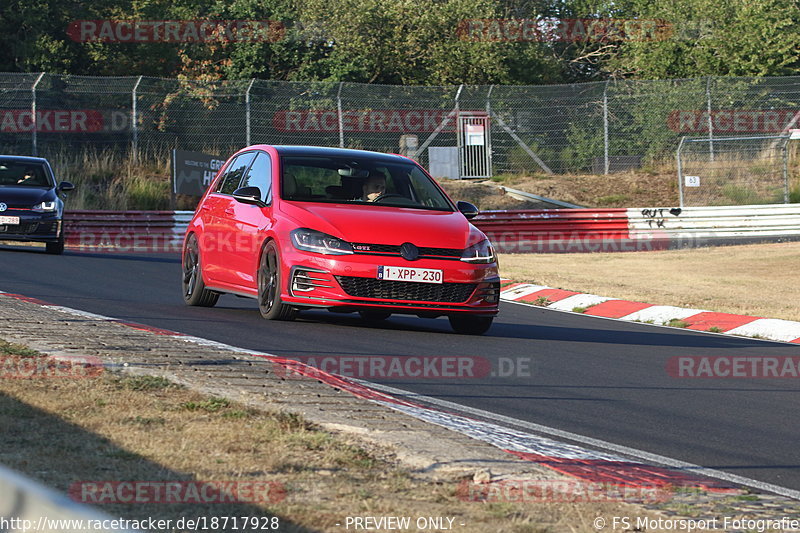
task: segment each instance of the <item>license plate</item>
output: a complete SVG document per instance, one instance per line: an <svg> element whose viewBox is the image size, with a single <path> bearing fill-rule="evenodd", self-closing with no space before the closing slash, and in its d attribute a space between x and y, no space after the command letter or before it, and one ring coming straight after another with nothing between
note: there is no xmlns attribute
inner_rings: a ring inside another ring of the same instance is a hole
<svg viewBox="0 0 800 533"><path fill-rule="evenodd" d="M10 216L0 216L0 225L18 225L20 221L20 217Z"/></svg>
<svg viewBox="0 0 800 533"><path fill-rule="evenodd" d="M443 283L443 270L387 266L379 266L377 276L378 279L394 281L418 282L439 284Z"/></svg>

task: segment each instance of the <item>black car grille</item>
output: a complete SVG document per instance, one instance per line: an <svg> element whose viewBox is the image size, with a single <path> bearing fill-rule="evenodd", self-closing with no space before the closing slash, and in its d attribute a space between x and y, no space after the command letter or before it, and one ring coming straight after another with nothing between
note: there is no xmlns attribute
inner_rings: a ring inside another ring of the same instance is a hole
<svg viewBox="0 0 800 533"><path fill-rule="evenodd" d="M382 280L370 278L341 276L336 276L337 280L348 295L360 298L370 298L386 300L402 300L426 302L437 302L458 303L465 302L475 290L477 284L463 283L445 283L439 284Z"/></svg>
<svg viewBox="0 0 800 533"><path fill-rule="evenodd" d="M57 222L24 222L17 225L0 225L0 234L28 235L39 234L55 234L57 231Z"/></svg>
<svg viewBox="0 0 800 533"><path fill-rule="evenodd" d="M393 256L401 256L400 252L401 246L397 245L371 244L367 243L353 243L354 250L356 254L386 255ZM458 249L431 247L419 247L419 258L426 258L460 259L463 252L463 249Z"/></svg>

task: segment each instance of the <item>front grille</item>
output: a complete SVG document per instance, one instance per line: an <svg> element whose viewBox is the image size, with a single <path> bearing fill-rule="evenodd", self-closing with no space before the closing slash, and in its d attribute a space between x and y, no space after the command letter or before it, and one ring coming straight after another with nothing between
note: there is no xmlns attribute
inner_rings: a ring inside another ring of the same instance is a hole
<svg viewBox="0 0 800 533"><path fill-rule="evenodd" d="M355 254L375 254L383 255L400 256L400 250L401 246L397 245L371 244L367 243L353 243ZM455 249L434 247L419 247L419 254L420 258L447 258L460 259L463 250L459 249ZM358 247L364 247L369 250L359 250Z"/></svg>
<svg viewBox="0 0 800 533"><path fill-rule="evenodd" d="M37 222L31 223L22 223L18 225L0 225L0 232L5 233L21 235L27 235L37 233L47 233L48 224L41 224ZM52 229L52 233L55 233L56 229Z"/></svg>
<svg viewBox="0 0 800 533"><path fill-rule="evenodd" d="M426 247L422 247L420 250L420 256L435 256L461 258L463 250L459 249L441 248Z"/></svg>
<svg viewBox="0 0 800 533"><path fill-rule="evenodd" d="M437 302L458 303L465 302L475 290L477 284L463 283L446 283L438 284L382 280L371 278L340 276L336 276L337 280L348 295L360 298L370 298L386 300L402 300L426 302Z"/></svg>

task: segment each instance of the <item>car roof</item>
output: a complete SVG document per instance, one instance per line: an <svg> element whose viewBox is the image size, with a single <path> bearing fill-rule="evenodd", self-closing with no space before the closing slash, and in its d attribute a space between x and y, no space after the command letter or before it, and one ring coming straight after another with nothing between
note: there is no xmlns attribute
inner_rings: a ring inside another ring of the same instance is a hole
<svg viewBox="0 0 800 533"><path fill-rule="evenodd" d="M363 150L330 147L310 146L278 145L257 145L251 148L262 148L270 146L276 150L279 155L294 156L340 157L367 158L385 161L386 162L408 162L408 159L399 155Z"/></svg>
<svg viewBox="0 0 800 533"><path fill-rule="evenodd" d="M29 156L9 155L0 155L0 161L11 161L19 163L40 164L48 164L48 162L45 158Z"/></svg>

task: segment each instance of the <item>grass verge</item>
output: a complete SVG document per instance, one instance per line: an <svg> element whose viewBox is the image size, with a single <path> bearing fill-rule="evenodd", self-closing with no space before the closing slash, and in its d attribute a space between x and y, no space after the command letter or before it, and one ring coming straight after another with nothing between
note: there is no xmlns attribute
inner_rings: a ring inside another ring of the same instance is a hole
<svg viewBox="0 0 800 533"><path fill-rule="evenodd" d="M182 517L263 516L278 517L281 531L341 531L347 516L453 517L454 528L463 531L539 532L544 531L593 531L592 520L599 512L609 516L635 512L631 505L614 502L485 503L460 500L457 490L460 480L438 481L423 479L397 465L388 451L379 447L366 448L346 437L322 430L294 414L255 410L226 399L201 395L160 377L106 374L89 379L0 379L0 462L65 492L80 482L167 481L273 482L285 490L285 498L277 502L203 503L115 503L98 506L108 514L139 521L149 517L175 521ZM1 343L17 352L36 355L23 347Z"/></svg>

